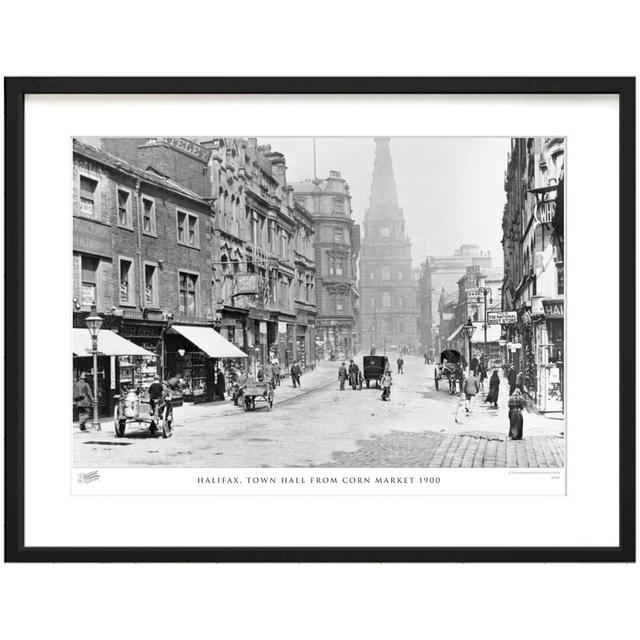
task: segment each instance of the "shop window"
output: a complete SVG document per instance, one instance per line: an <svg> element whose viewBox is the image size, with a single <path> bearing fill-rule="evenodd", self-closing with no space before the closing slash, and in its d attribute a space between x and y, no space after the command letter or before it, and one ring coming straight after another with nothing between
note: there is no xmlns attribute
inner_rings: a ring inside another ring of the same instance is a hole
<svg viewBox="0 0 640 640"><path fill-rule="evenodd" d="M131 193L127 190L118 187L117 192L118 224L118 225L126 227L131 227Z"/></svg>
<svg viewBox="0 0 640 640"><path fill-rule="evenodd" d="M97 305L97 274L99 262L97 258L82 256L81 261L81 275L82 297L82 304L85 306Z"/></svg>
<svg viewBox="0 0 640 640"><path fill-rule="evenodd" d="M146 197L142 197L142 203L143 233L154 235L156 234L156 217L155 202L153 199Z"/></svg>
<svg viewBox="0 0 640 640"><path fill-rule="evenodd" d="M97 190L98 184L97 180L92 179L86 176L80 176L80 212L84 215L90 217L97 217Z"/></svg>
<svg viewBox="0 0 640 640"><path fill-rule="evenodd" d="M119 271L120 293L119 295L120 303L125 304L132 304L134 300L132 287L133 283L133 264L131 260L121 258L119 262Z"/></svg>
<svg viewBox="0 0 640 640"><path fill-rule="evenodd" d="M196 317L197 313L197 286L198 276L194 274L179 272L179 313L184 316L191 317Z"/></svg>
<svg viewBox="0 0 640 640"><path fill-rule="evenodd" d="M159 307L157 283L157 267L154 265L146 264L145 267L145 307Z"/></svg>

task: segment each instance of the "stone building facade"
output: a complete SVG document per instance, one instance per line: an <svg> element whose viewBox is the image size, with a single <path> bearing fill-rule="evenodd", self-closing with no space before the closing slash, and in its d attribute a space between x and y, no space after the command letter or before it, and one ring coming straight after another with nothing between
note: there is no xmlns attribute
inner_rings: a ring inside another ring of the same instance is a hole
<svg viewBox="0 0 640 640"><path fill-rule="evenodd" d="M507 352L514 367L525 372L527 388L541 411L564 411L564 301L565 289L564 266L564 168L565 140L561 138L516 138L511 140L511 149L505 175L505 189L507 197L503 217L504 283L503 288L504 310L517 312L517 322L507 326Z"/></svg>
<svg viewBox="0 0 640 640"><path fill-rule="evenodd" d="M364 234L360 259L360 277L361 315L360 328L363 347L368 351L374 348L380 353L387 348L419 348L417 325L419 313L417 303L418 286L413 276L411 260L411 244L406 234L403 212L399 205L392 165L389 138L376 138L376 147L369 207L364 216Z"/></svg>
<svg viewBox="0 0 640 640"><path fill-rule="evenodd" d="M343 358L358 351L357 331L359 308L359 297L357 287L357 261L360 248L360 230L353 220L351 206L351 197L348 184L338 171L331 171L328 178L302 181L293 184L296 202L310 212L314 221L317 319L316 324L316 343L319 357L327 359L333 357Z"/></svg>

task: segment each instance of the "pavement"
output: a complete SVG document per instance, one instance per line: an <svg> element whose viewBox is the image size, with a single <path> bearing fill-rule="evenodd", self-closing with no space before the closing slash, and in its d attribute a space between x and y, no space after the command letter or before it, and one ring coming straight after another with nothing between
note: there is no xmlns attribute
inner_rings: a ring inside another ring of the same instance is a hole
<svg viewBox="0 0 640 640"><path fill-rule="evenodd" d="M131 467L162 466L234 468L293 467L562 467L564 459L564 420L531 413L524 415L524 440L508 441L507 384L502 379L498 410L484 403L484 392L477 397L474 410L468 415L460 405L461 398L444 390L436 391L433 379L433 365L425 365L422 358L407 356L404 375L394 372L391 402L382 402L378 388L339 391L337 376L338 362L320 362L315 370L302 375L302 388L294 390L288 377L277 390L273 411L262 408L246 413L229 401L179 407L174 410L174 436L168 439L150 435L147 430L129 430L124 438L115 438L112 420L104 423L102 432L84 432L74 429L74 467Z"/></svg>

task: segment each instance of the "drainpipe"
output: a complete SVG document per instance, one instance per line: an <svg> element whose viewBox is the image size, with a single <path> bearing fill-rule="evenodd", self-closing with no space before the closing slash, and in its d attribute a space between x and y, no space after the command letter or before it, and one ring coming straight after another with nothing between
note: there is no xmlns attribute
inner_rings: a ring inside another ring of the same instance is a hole
<svg viewBox="0 0 640 640"><path fill-rule="evenodd" d="M141 246L142 240L141 193L141 181L137 179L135 188L136 200L136 227L137 231L136 235L137 239L137 260L138 276L139 298L139 306L141 310L145 307L143 306L144 294L144 279L142 260L142 250Z"/></svg>

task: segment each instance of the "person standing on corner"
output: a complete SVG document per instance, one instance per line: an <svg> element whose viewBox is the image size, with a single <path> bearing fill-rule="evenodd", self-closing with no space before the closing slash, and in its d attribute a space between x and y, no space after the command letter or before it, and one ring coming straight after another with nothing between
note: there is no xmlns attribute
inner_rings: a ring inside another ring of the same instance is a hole
<svg viewBox="0 0 640 640"><path fill-rule="evenodd" d="M75 405L78 409L79 427L81 431L86 431L86 422L91 418L91 410L93 403L93 395L90 387L86 380L86 373L83 372L73 386L73 400Z"/></svg>
<svg viewBox="0 0 640 640"><path fill-rule="evenodd" d="M397 359L397 370L398 374L403 374L403 369L404 361L402 355Z"/></svg>
<svg viewBox="0 0 640 640"><path fill-rule="evenodd" d="M348 373L345 362L342 362L338 372L338 378L340 385L340 391L344 391L345 383L348 377Z"/></svg>
<svg viewBox="0 0 640 640"><path fill-rule="evenodd" d="M508 398L509 410L508 414L509 418L509 439L516 440L521 440L523 437L523 417L522 410L525 405L525 400L524 396L518 387L516 387L513 394Z"/></svg>
<svg viewBox="0 0 640 640"><path fill-rule="evenodd" d="M300 379L302 371L300 366L298 362L295 360L291 367L290 372L292 380L293 386L294 388L301 387Z"/></svg>

